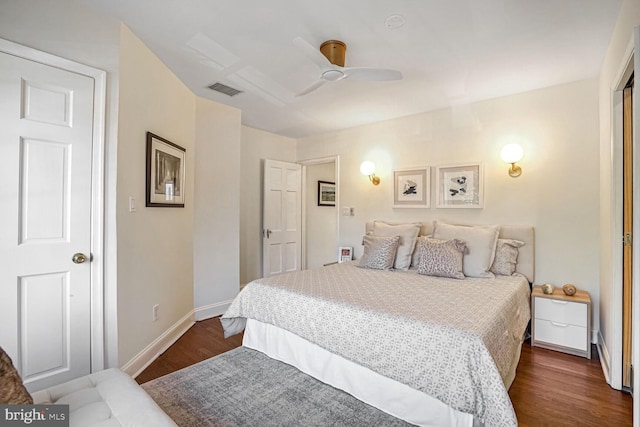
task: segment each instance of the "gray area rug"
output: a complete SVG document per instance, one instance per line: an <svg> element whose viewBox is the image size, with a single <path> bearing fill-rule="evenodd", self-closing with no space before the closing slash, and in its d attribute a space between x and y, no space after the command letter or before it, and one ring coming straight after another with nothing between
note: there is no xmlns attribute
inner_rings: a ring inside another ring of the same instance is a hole
<svg viewBox="0 0 640 427"><path fill-rule="evenodd" d="M289 365L270 358L259 352L242 346L223 354L141 385L168 415L181 427L230 426L404 426L411 425L358 400L349 394L321 382Z"/></svg>

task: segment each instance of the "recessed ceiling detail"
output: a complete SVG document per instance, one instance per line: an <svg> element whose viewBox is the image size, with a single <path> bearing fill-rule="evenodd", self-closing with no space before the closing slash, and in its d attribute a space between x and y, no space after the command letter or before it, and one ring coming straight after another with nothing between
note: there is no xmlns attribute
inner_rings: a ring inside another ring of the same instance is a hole
<svg viewBox="0 0 640 427"><path fill-rule="evenodd" d="M197 33L190 39L186 43L187 46L196 51L205 57L211 62L213 63L214 67L221 71L231 66L240 60L238 57L213 40L201 33Z"/></svg>

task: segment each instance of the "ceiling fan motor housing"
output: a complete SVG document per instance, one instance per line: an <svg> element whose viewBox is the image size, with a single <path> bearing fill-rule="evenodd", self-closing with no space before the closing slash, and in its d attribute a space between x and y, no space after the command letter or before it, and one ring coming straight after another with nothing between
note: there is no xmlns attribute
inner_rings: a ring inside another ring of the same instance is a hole
<svg viewBox="0 0 640 427"><path fill-rule="evenodd" d="M346 50L347 46L344 42L336 40L328 40L323 43L320 47L321 53L333 64L344 68Z"/></svg>

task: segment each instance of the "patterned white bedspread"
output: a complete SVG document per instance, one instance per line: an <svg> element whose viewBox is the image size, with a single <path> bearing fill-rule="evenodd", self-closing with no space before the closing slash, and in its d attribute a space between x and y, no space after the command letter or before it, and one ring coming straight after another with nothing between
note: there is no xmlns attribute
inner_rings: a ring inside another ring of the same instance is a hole
<svg viewBox="0 0 640 427"><path fill-rule="evenodd" d="M528 281L522 276L498 276L494 279L469 278L460 280L424 276L411 272L367 270L356 267L354 263L344 263L311 270L290 273L257 280L248 284L236 298L221 319L227 337L243 331L247 318L269 323L289 331L334 353L383 375L422 391L458 410L472 414L483 420L487 426L517 426L517 420L504 383L530 317Z"/></svg>

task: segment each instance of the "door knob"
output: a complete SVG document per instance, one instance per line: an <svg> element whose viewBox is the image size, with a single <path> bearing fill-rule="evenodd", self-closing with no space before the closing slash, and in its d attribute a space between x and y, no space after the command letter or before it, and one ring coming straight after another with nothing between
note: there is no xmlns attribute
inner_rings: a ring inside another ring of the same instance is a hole
<svg viewBox="0 0 640 427"><path fill-rule="evenodd" d="M85 255L81 253L75 253L72 258L72 261L77 264L79 264L84 263L87 259L86 255Z"/></svg>

